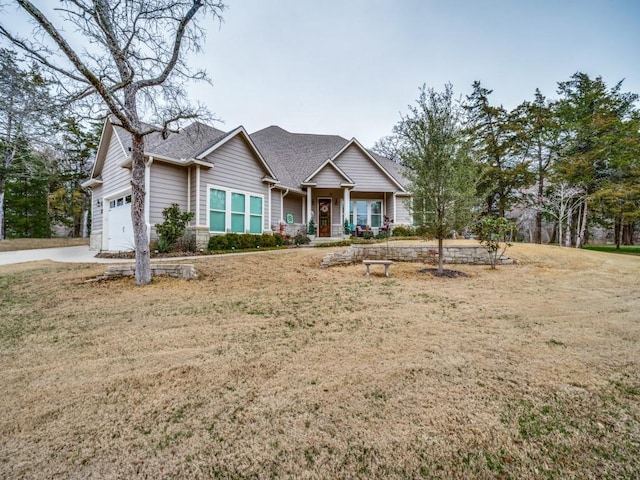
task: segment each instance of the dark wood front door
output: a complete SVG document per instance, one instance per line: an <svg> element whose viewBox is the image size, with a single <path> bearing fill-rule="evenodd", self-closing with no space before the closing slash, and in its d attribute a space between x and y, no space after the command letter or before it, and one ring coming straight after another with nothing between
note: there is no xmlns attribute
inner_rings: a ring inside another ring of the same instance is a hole
<svg viewBox="0 0 640 480"><path fill-rule="evenodd" d="M318 221L318 237L331 237L331 199L318 199L318 210L319 214Z"/></svg>

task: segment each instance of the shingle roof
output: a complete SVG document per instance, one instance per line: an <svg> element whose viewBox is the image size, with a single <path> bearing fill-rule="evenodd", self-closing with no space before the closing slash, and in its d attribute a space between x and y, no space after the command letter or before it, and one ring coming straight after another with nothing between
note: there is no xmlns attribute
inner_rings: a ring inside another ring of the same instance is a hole
<svg viewBox="0 0 640 480"><path fill-rule="evenodd" d="M165 140L160 132L155 132L145 136L145 153L149 155L156 155L173 159L192 158L213 144L226 135L225 132L196 121L178 132L170 132ZM113 125L126 152L130 150L131 144L131 136L121 127Z"/></svg>
<svg viewBox="0 0 640 480"><path fill-rule="evenodd" d="M251 139L275 175L280 185L299 189L304 180L348 144L349 140L336 135L303 134L289 132L277 126L269 126L250 135ZM160 133L153 133L145 137L145 153L173 159L194 158L234 131L225 132L196 121L177 133L170 133L165 140ZM401 172L401 167L394 162L369 150L368 152L399 184L406 185L407 181ZM118 125L113 126L125 150L129 151L131 144L131 136Z"/></svg>
<svg viewBox="0 0 640 480"><path fill-rule="evenodd" d="M348 143L348 140L336 135L323 135L291 133L277 126L271 126L251 134L251 137L257 147L272 167L281 184L300 189L300 184L313 172Z"/></svg>
<svg viewBox="0 0 640 480"><path fill-rule="evenodd" d="M281 184L299 189L301 183L327 160L331 158L350 142L346 138L334 135L302 134L289 132L277 126L271 126L251 134L252 140L273 169ZM367 151L399 184L406 185L407 181L401 173L401 167L393 161L372 152Z"/></svg>

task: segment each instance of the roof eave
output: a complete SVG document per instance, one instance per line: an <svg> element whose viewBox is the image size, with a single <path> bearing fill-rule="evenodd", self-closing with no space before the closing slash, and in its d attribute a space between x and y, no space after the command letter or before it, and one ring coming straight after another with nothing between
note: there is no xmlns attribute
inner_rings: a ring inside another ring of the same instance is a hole
<svg viewBox="0 0 640 480"><path fill-rule="evenodd" d="M91 178L81 183L81 187L84 188L91 188L98 185L102 185L103 181L99 179L95 178Z"/></svg>

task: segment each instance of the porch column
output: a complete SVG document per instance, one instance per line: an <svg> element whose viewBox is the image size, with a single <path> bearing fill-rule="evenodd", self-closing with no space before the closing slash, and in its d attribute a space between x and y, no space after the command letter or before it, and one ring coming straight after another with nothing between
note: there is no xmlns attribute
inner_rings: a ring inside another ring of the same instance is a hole
<svg viewBox="0 0 640 480"><path fill-rule="evenodd" d="M312 188L311 186L307 186L307 202L306 209L307 213L306 222L308 224L312 217Z"/></svg>
<svg viewBox="0 0 640 480"><path fill-rule="evenodd" d="M195 212L196 226L198 226L201 224L200 221L200 165L196 165L196 196L195 200L196 204Z"/></svg>
<svg viewBox="0 0 640 480"><path fill-rule="evenodd" d="M151 166L154 160L152 156L149 156L147 161L145 165L145 188L144 211L145 224L146 226L147 242L149 242L151 233L150 214L150 205L151 173Z"/></svg>
<svg viewBox="0 0 640 480"><path fill-rule="evenodd" d="M349 187L344 187L344 202L343 223L345 219L346 220L349 220L349 215L350 211L349 207L350 199L350 191Z"/></svg>

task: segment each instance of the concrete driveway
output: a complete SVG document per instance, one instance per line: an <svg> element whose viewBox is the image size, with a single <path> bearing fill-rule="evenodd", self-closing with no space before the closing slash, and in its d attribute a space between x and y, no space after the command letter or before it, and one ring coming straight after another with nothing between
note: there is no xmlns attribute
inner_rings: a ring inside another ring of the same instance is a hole
<svg viewBox="0 0 640 480"><path fill-rule="evenodd" d="M44 260L49 260L66 263L130 263L134 260L95 258L97 251L90 251L88 246L74 246L72 247L65 247L41 249L23 250L4 252L0 252L0 265L5 265Z"/></svg>

